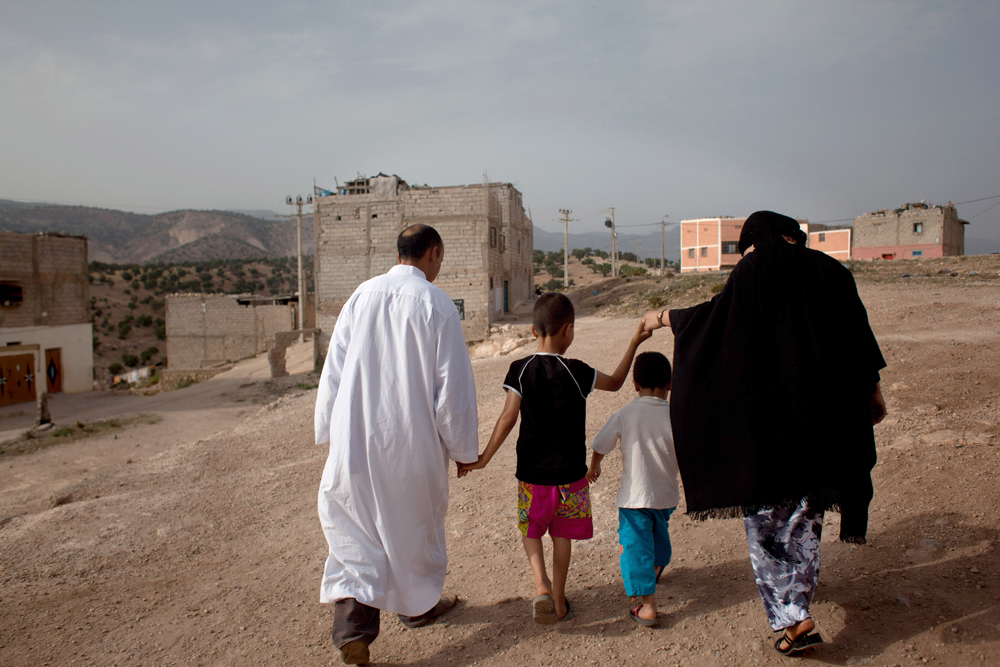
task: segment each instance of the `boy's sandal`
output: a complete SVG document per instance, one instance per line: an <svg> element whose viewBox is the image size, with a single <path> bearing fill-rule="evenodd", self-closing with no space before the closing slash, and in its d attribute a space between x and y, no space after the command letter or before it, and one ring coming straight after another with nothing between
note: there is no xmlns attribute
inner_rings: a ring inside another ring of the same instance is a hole
<svg viewBox="0 0 1000 667"><path fill-rule="evenodd" d="M665 569L665 566L655 566L654 571L655 569L655 583L658 584Z"/></svg>
<svg viewBox="0 0 1000 667"><path fill-rule="evenodd" d="M543 624L554 624L559 620L556 614L554 601L551 595L544 594L534 597L532 603L532 611L533 619L536 623Z"/></svg>
<svg viewBox="0 0 1000 667"><path fill-rule="evenodd" d="M781 637L776 641L774 646L776 651L783 655L791 655L824 642L818 632L810 634L804 634L793 640L788 637L787 633L783 633ZM782 643L786 644L788 648L782 649Z"/></svg>
<svg viewBox="0 0 1000 667"><path fill-rule="evenodd" d="M659 618L649 619L645 619L639 616L638 613L642 608L643 605L640 606L634 609L630 609L630 616L633 621L643 626L650 627L655 626L659 624Z"/></svg>
<svg viewBox="0 0 1000 667"><path fill-rule="evenodd" d="M573 616L574 613L571 607L570 601L567 597L565 600L566 608L566 613L562 617L558 618L558 622L562 622L570 620Z"/></svg>

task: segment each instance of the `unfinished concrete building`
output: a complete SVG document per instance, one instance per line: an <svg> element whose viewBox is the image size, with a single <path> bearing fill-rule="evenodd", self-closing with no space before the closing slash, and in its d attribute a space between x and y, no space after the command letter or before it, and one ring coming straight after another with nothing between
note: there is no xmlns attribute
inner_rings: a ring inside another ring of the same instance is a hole
<svg viewBox="0 0 1000 667"><path fill-rule="evenodd" d="M896 210L883 209L854 218L854 241L852 251L852 259L891 259L952 256L964 255L964 229L968 222L959 219L955 208L950 202L945 206L920 203L907 203Z"/></svg>
<svg viewBox="0 0 1000 667"><path fill-rule="evenodd" d="M316 238L315 274L317 302L317 325L328 339L342 307L361 282L386 272L397 263L396 237L405 227L418 223L432 225L441 235L445 245L444 265L435 283L453 299L461 317L466 340L482 340L488 333L490 324L531 297L533 236L532 222L524 210L521 193L510 183L490 183L447 187L411 186L397 176L380 175L374 177L362 177L338 187L336 194L315 198L314 211Z"/></svg>
<svg viewBox="0 0 1000 667"><path fill-rule="evenodd" d="M88 274L88 245L85 237L51 233L31 234L0 232L0 325L0 406L39 400L43 394L85 392L93 388L93 349Z"/></svg>

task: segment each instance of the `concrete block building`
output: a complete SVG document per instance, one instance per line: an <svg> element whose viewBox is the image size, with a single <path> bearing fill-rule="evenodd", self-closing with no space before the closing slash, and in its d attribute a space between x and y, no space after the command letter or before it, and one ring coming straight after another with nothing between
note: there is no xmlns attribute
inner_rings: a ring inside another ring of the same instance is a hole
<svg viewBox="0 0 1000 667"><path fill-rule="evenodd" d="M26 234L0 231L0 369L0 406L39 400L42 394L86 392L93 388L93 350L88 273L88 246L86 237L50 233Z"/></svg>
<svg viewBox="0 0 1000 667"><path fill-rule="evenodd" d="M411 186L397 176L381 175L357 179L341 186L335 194L316 198L314 205L316 248L314 271L317 300L317 325L328 338L343 305L361 282L386 272L397 263L396 237L405 227L418 223L432 225L442 236L445 246L444 266L435 283L453 299L461 317L466 340L479 340L487 337L490 324L532 297L533 223L525 212L521 194L511 183L492 183L445 187Z"/></svg>
<svg viewBox="0 0 1000 667"><path fill-rule="evenodd" d="M196 294L180 294L166 297L166 330L168 370L194 370L219 366L262 353L273 343L274 333L295 329L294 297L266 297Z"/></svg>
<svg viewBox="0 0 1000 667"><path fill-rule="evenodd" d="M854 218L854 232L852 259L894 259L964 255L964 227L969 223L958 218L956 208L949 202L947 206L931 205L922 202L906 204L895 210L883 209Z"/></svg>

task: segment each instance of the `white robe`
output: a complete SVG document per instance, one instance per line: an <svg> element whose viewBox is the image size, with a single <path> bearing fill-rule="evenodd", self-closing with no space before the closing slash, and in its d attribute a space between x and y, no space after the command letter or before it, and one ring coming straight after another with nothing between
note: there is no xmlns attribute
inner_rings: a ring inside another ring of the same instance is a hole
<svg viewBox="0 0 1000 667"><path fill-rule="evenodd" d="M335 327L318 389L315 418L316 444L331 443L319 491L319 516L330 548L321 588L321 603L350 597L374 608L415 616L431 609L442 595L446 566L445 516L448 503L449 461L476 462L478 453L478 421L473 371L455 304L416 267L397 265L387 273L361 284L344 306Z"/></svg>

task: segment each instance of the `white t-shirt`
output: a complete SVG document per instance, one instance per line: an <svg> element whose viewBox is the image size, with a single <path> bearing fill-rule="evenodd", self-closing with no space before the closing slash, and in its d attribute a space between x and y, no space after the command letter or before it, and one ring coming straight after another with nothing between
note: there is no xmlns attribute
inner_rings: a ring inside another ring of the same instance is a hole
<svg viewBox="0 0 1000 667"><path fill-rule="evenodd" d="M612 452L620 438L623 461L623 470L617 502L617 507L632 508L665 509L677 507L679 499L678 469L672 434L668 401L651 396L637 398L613 415L595 438L592 448L595 452L606 455Z"/></svg>

